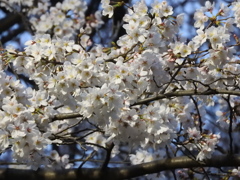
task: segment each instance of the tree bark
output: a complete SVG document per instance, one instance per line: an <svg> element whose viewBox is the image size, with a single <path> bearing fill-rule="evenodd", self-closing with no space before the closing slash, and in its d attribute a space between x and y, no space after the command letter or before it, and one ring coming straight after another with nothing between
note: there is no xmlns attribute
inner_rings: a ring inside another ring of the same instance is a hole
<svg viewBox="0 0 240 180"><path fill-rule="evenodd" d="M111 179L118 180L127 179L136 177L148 174L156 173L167 170L172 170L185 168L204 167L233 167L240 166L240 156L234 155L222 155L220 156L214 156L211 158L201 162L195 160L191 158L185 156L181 157L169 158L155 161L147 163L125 167L115 168L108 168L103 170L100 168L83 168L79 170L78 169L62 170L38 170L38 171L18 169L0 169L0 180L21 179L28 179L39 180L37 179L46 180L78 180L82 179L87 180L113 180Z"/></svg>

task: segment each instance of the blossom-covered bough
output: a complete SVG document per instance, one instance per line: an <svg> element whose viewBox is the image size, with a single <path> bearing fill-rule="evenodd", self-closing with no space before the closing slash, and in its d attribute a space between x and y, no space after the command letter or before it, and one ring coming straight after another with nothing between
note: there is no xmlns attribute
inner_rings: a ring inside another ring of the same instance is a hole
<svg viewBox="0 0 240 180"><path fill-rule="evenodd" d="M32 170L9 169L0 173L0 177L7 176L11 177L23 171L32 176L48 176L50 171L56 178L75 178L110 179L114 177L124 179L147 174L149 179L168 178L169 174L162 171L182 168L170 177L190 178L191 175L197 178L208 177L219 174L226 177L239 175L240 171L235 167L240 166L239 145L238 141L240 117L239 54L236 50L240 45L239 37L234 33L240 29L240 0L217 8L208 2L194 14L196 34L189 42L179 35L179 29L183 21L183 14L174 16L173 8L165 1L161 2L155 1L149 8L142 0L131 6L122 2L113 2L102 0L103 15L112 16L114 8L125 5L129 12L124 16L123 27L127 32L109 47L94 43L89 35L103 25L101 11L97 11L90 21L84 14L87 8L86 2L78 0L66 0L51 7L47 0L39 1L37 6L32 6L34 1L2 1L1 5L12 11L18 11L18 7L24 7L34 35L33 40L27 41L24 51L19 51L11 47L4 49L1 54L0 89L0 148L2 155L8 154L14 161L1 163L24 165ZM21 73L34 82L33 86L25 86L18 77ZM84 168L86 162L97 162L101 157L100 168ZM75 147L71 157L59 151L68 146ZM116 168L109 164L112 159L121 160L121 164ZM207 117L209 110L214 114L215 119ZM6 70L10 67L15 75L10 75ZM219 170L212 167L224 168ZM32 174L33 170L39 171Z"/></svg>

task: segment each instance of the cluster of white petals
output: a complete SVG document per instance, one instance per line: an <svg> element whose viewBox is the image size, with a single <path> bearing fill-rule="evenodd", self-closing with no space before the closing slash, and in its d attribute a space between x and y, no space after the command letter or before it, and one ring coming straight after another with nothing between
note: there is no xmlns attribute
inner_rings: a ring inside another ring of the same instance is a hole
<svg viewBox="0 0 240 180"><path fill-rule="evenodd" d="M37 33L31 41L26 42L26 46L23 52L8 48L2 54L0 60L1 67L0 76L0 96L2 100L0 104L0 145L2 153L10 148L14 159L18 162L24 163L31 166L35 169L43 165L47 167L70 168L71 164L67 155L61 156L55 150L47 153L46 150L52 143L60 145L68 142L83 143L96 150L100 148L107 148L112 142L117 148L123 144L130 148L129 158L133 165L166 157L165 147L169 146L177 151L189 149L194 155L196 159L201 161L210 157L215 151L216 146L225 135L220 133L221 129L228 129L230 124L235 128L240 122L240 113L235 116L227 114L230 105L236 112L236 108L240 103L238 96L222 95L218 89L224 90L224 92L235 91L239 93L239 83L240 66L235 51L235 46L240 46L239 41L234 44L230 41L233 36L234 28L240 28L240 2L233 2L230 7L222 5L217 14L213 15L214 4L207 1L204 7L196 11L194 15L196 34L188 43L179 38L179 29L183 20L183 14L174 16L173 8L165 1L161 2L155 1L150 8L142 1L138 2L128 9L128 13L124 17L124 23L123 27L126 31L125 35L121 36L113 47L105 47L93 44L89 35L93 28L97 28L103 23L100 19L101 14L95 13L95 22L86 22L84 13L87 8L86 2L77 0L65 0L61 3L57 3L55 7L50 7L49 1L40 1L38 5L29 11L30 21ZM19 75L23 74L35 83L34 87L24 87L17 78L6 73L5 69L10 61L15 73ZM211 124L205 116L206 108L218 104L216 127L221 127L219 132L213 131ZM97 129L89 133L81 134L82 138L73 136L72 132L88 123ZM113 7L108 0L102 0L103 14L111 17L113 13ZM8 1L9 5L20 3L27 6L31 6L33 1ZM74 118L56 118L62 114L79 114ZM79 43L71 39L77 35L80 39ZM228 17L232 9L234 17Z"/></svg>

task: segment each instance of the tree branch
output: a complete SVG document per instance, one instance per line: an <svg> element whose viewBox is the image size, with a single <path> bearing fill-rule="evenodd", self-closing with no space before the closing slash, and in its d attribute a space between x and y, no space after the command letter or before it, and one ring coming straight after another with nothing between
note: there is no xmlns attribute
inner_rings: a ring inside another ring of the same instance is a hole
<svg viewBox="0 0 240 180"><path fill-rule="evenodd" d="M83 117L81 114L77 113L64 113L56 115L50 119L53 121L60 120L69 119Z"/></svg>
<svg viewBox="0 0 240 180"><path fill-rule="evenodd" d="M182 96L202 95L212 95L221 94L236 95L240 96L240 91L232 91L221 89L223 90L208 89L210 90L205 91L187 90L178 91L166 93L164 94L159 94L153 97L147 98L139 101L131 105L132 106L144 104L149 103L149 102L166 98L168 98Z"/></svg>
<svg viewBox="0 0 240 180"><path fill-rule="evenodd" d="M111 143L111 145L110 143L106 149L106 153L107 152L105 160L101 168L102 168L103 171L106 169L111 158L111 153L113 149L114 145L114 143Z"/></svg>
<svg viewBox="0 0 240 180"><path fill-rule="evenodd" d="M101 168L83 168L79 170L75 169L55 170L57 171L49 170L39 170L39 171L16 169L0 169L0 179L17 179L22 178L29 179L62 180L75 180L79 179L90 180L100 180L104 172L104 180L110 180L114 178L115 180L128 179L148 174L156 173L167 170L173 170L183 168L206 167L231 167L240 166L240 156L234 155L222 155L220 156L213 156L212 158L208 159L203 162L196 161L186 156L181 157L169 158L155 161L147 163L125 167L115 168L106 168L103 172Z"/></svg>
<svg viewBox="0 0 240 180"><path fill-rule="evenodd" d="M221 94L236 95L240 96L240 91L233 91L221 89L221 90L210 89L206 91L187 90L178 91L166 93L164 94L159 94L153 97L148 98L140 100L137 102L131 105L132 106L144 104L157 100L174 97L185 96L202 95L212 95ZM64 113L56 115L50 119L53 121L58 120L69 119L74 118L83 117L81 114L77 113Z"/></svg>
<svg viewBox="0 0 240 180"><path fill-rule="evenodd" d="M15 24L19 22L21 22L21 16L19 14L15 13L9 13L5 18L1 19L0 20L0 25L1 23L0 29L0 33L4 32L5 31L9 30L9 28L13 26Z"/></svg>

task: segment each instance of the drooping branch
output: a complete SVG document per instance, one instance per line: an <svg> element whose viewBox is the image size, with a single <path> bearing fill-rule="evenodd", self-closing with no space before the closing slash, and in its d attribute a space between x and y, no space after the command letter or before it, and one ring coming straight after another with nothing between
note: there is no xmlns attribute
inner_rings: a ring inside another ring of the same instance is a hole
<svg viewBox="0 0 240 180"><path fill-rule="evenodd" d="M22 178L29 179L62 180L75 180L79 179L90 180L99 180L104 177L105 180L109 180L114 178L116 180L127 179L140 176L147 174L157 173L162 171L169 170L179 169L183 168L206 167L229 167L240 166L240 156L232 155L223 155L221 156L215 156L210 159L205 160L204 162L200 162L185 156L183 157L178 157L159 160L147 163L140 164L127 167L113 168L107 168L103 172L101 168L83 168L79 170L75 169L67 170L68 169L55 171L49 170L40 170L38 171L18 169L0 169L0 179L13 179Z"/></svg>

